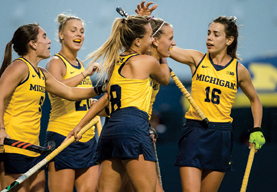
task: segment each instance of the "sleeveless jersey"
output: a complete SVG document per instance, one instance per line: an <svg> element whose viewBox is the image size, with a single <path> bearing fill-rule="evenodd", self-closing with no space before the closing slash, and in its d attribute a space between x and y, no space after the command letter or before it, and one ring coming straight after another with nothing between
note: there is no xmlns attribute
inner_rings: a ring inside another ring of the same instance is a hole
<svg viewBox="0 0 277 192"><path fill-rule="evenodd" d="M45 77L43 73L40 69L36 70L25 58L17 58L23 61L28 66L29 72L27 79L22 82L18 85L10 96L5 100L4 105L4 122L7 134L13 139L31 143L39 146L40 123L41 117L41 107L44 101L45 97ZM40 154L30 151L12 147L5 145L5 153L15 153L33 157L39 156Z"/></svg>
<svg viewBox="0 0 277 192"><path fill-rule="evenodd" d="M150 102L150 106L148 111L149 119L150 121L151 117L153 108L153 105L156 99L156 97L158 93L160 88L160 84L157 82L155 81L157 80L152 79L152 88L153 88Z"/></svg>
<svg viewBox="0 0 277 192"><path fill-rule="evenodd" d="M212 60L209 55L210 54L205 54L202 60L197 67L195 72L192 78L191 95L194 100L199 107L209 120L211 122L232 122L233 120L230 116L232 106L237 92L238 86L237 67L238 63L236 59L232 59L227 65L223 67L216 65L214 65ZM188 119L202 120L191 105L189 109L184 116Z"/></svg>
<svg viewBox="0 0 277 192"><path fill-rule="evenodd" d="M78 101L72 101L48 94L51 104L51 109L49 122L48 126L47 131L55 132L60 134L64 136L67 136L69 132L73 130L75 127L85 115L89 109L91 105L89 99ZM64 57L60 54L56 54L64 63L66 67L66 75L61 79L66 79L70 78L79 74L85 70L81 64L77 59L78 67L73 65ZM93 138L94 134L93 129L89 129L86 133L82 135L80 142L86 142ZM92 87L92 83L90 78L86 77L77 87Z"/></svg>
<svg viewBox="0 0 277 192"><path fill-rule="evenodd" d="M108 87L109 99L109 108L110 114L117 110L121 108L131 107L135 107L139 109L148 113L149 109L152 91L152 84L151 86L152 81L150 77L146 79L130 79L125 77L121 75L121 71L127 61L132 57L139 54L131 54L124 56L120 56L120 60L115 63L114 69L110 78Z"/></svg>

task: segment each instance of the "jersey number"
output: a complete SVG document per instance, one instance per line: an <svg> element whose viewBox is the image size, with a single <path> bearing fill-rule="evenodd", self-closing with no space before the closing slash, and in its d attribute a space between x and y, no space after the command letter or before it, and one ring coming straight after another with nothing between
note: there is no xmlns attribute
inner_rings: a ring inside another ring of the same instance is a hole
<svg viewBox="0 0 277 192"><path fill-rule="evenodd" d="M121 87L118 85L112 85L110 89L110 95L111 109L111 113L115 111L116 110L121 108Z"/></svg>
<svg viewBox="0 0 277 192"><path fill-rule="evenodd" d="M216 88L212 89L211 96L211 100L210 97L210 87L207 87L205 88L206 94L205 102L211 102L215 104L220 104L220 99L219 94L221 94L221 90L217 89Z"/></svg>
<svg viewBox="0 0 277 192"><path fill-rule="evenodd" d="M87 101L87 104L85 104L81 105L82 101L76 101L75 104L75 110L78 111L87 111L89 108L90 110L89 99L85 100Z"/></svg>

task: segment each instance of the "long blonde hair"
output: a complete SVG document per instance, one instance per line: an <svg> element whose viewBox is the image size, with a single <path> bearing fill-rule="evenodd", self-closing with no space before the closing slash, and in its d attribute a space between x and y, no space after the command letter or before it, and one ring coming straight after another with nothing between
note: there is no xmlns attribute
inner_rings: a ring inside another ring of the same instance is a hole
<svg viewBox="0 0 277 192"><path fill-rule="evenodd" d="M145 25L150 22L143 16L129 16L126 18L116 18L113 24L111 33L109 37L104 44L95 51L91 53L87 56L86 60L93 59L90 61L90 65L96 61L101 58L100 64L102 69L98 77L99 80L103 78L106 72L112 70L113 63L118 61L120 53L130 48L133 42L137 38L143 38L146 32Z"/></svg>

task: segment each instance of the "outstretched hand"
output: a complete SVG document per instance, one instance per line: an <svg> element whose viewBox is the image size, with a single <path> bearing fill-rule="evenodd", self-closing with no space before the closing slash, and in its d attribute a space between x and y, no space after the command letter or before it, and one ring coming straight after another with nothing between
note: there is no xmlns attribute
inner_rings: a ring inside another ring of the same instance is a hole
<svg viewBox="0 0 277 192"><path fill-rule="evenodd" d="M145 2L146 1L142 1L140 5L139 3L137 6L137 10L136 8L135 11L139 16L143 16L148 15L146 16L151 16L152 12L156 9L158 5L156 4L150 8L148 7L153 4L153 2L149 2L145 5L144 6Z"/></svg>

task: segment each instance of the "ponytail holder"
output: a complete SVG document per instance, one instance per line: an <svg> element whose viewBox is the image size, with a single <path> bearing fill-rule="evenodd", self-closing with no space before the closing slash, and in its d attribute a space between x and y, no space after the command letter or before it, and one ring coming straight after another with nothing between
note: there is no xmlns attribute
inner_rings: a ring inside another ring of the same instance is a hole
<svg viewBox="0 0 277 192"><path fill-rule="evenodd" d="M121 22L124 24L125 22L125 18L123 18Z"/></svg>
<svg viewBox="0 0 277 192"><path fill-rule="evenodd" d="M236 23L237 19L237 17L235 16L230 16L229 18L231 22L232 22Z"/></svg>
<svg viewBox="0 0 277 192"><path fill-rule="evenodd" d="M152 20L154 17L155 16L153 16L149 18L148 21Z"/></svg>

